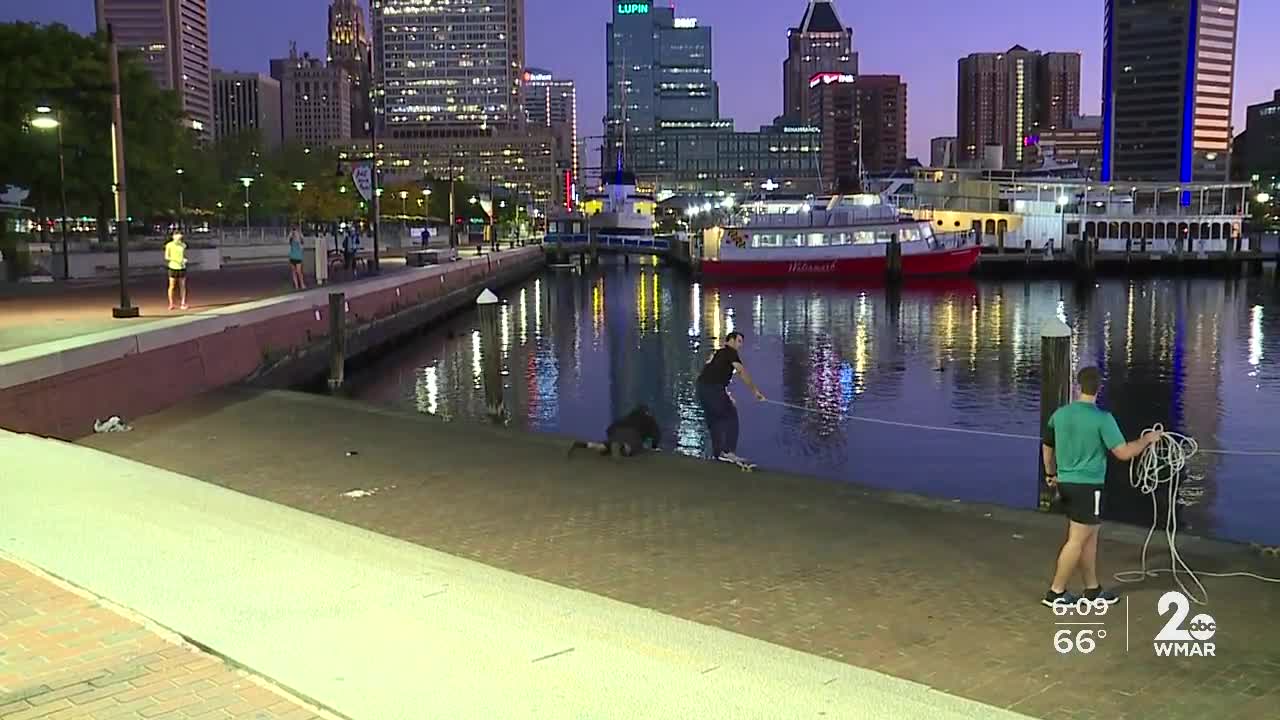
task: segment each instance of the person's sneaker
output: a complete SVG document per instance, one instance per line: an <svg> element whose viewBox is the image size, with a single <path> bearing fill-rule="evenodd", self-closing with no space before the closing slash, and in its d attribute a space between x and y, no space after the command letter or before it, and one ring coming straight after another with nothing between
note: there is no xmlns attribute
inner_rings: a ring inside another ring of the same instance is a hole
<svg viewBox="0 0 1280 720"><path fill-rule="evenodd" d="M717 460L728 463L736 463L738 462L733 454L726 452L722 452L717 456Z"/></svg>
<svg viewBox="0 0 1280 720"><path fill-rule="evenodd" d="M1042 599L1042 604L1051 608L1058 604L1067 605L1074 605L1079 599L1079 597L1067 591L1060 593L1055 593L1050 589Z"/></svg>
<svg viewBox="0 0 1280 720"><path fill-rule="evenodd" d="M1120 598L1117 594L1099 587L1085 590L1083 596L1086 600L1093 601L1101 600L1110 605L1119 602Z"/></svg>

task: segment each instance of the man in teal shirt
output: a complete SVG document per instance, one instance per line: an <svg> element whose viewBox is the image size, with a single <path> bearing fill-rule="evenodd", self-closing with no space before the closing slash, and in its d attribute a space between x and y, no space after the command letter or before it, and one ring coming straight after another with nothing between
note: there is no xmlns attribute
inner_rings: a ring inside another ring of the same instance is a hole
<svg viewBox="0 0 1280 720"><path fill-rule="evenodd" d="M1059 554L1055 575L1042 603L1050 607L1057 603L1074 603L1080 598L1066 592L1066 585L1078 566L1084 579L1084 598L1114 603L1119 600L1118 596L1101 588L1097 573L1097 546L1100 523L1101 500L1105 484L1108 452L1122 462L1133 460L1161 437L1159 432L1146 433L1138 440L1127 443L1112 414L1097 407L1096 399L1102 381L1098 368L1088 367L1080 370L1077 379L1080 389L1080 400L1058 409L1051 417L1044 432L1042 450L1047 482L1057 488L1068 518L1068 537Z"/></svg>

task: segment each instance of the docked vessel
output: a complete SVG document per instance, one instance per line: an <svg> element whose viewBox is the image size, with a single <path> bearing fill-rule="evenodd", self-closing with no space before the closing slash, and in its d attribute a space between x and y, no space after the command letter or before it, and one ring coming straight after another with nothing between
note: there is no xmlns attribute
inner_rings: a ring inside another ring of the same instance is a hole
<svg viewBox="0 0 1280 720"><path fill-rule="evenodd" d="M773 212L748 209L744 220L721 231L706 233L701 250L701 270L708 276L751 278L772 278L798 276L842 278L880 278L888 274L892 246L896 244L901 252L901 276L908 277L967 275L974 267L982 250L970 232L947 235L936 234L930 222L900 217L896 208L863 196L848 198L834 195L824 207L811 207L807 204L789 211Z"/></svg>

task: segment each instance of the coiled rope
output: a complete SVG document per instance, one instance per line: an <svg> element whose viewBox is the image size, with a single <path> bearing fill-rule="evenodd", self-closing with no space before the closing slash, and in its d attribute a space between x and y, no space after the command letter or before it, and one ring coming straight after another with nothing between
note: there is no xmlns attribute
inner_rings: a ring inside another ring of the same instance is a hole
<svg viewBox="0 0 1280 720"><path fill-rule="evenodd" d="M1150 445L1141 455L1130 462L1130 483L1140 492L1151 497L1153 506L1152 525L1143 544L1140 569L1117 573L1113 576L1118 582L1133 583L1163 574L1172 574L1175 581L1189 599L1201 605L1207 604L1209 594L1198 577L1246 577L1270 583L1280 583L1280 579L1243 571L1222 573L1193 572L1182 558L1176 546L1177 526L1176 506L1194 502L1204 491L1199 484L1204 478L1188 469L1188 462L1199 453L1229 456L1280 457L1280 451L1252 450L1248 451L1202 450L1193 438L1165 430L1161 424L1143 431L1143 437L1157 431L1163 433L1160 439ZM768 404L839 419L911 429L1040 442L1038 436L913 423L855 416L839 412L772 400L764 400ZM1169 568L1150 569L1147 565L1148 547L1158 525L1159 511L1156 493L1162 485L1168 487L1168 504L1165 527L1171 563ZM1192 593L1179 576L1180 572L1190 577L1200 594Z"/></svg>
<svg viewBox="0 0 1280 720"><path fill-rule="evenodd" d="M1205 478L1187 468L1190 461L1200 450L1194 438L1164 430L1162 425L1157 424L1141 433L1144 437L1152 433L1162 433L1161 437L1145 449L1141 455L1130 462L1130 485L1142 493L1151 497L1153 509L1151 526L1142 547L1141 558L1141 569L1117 573L1113 576L1118 582L1133 583L1162 574L1171 574L1184 595L1197 604L1203 605L1208 603L1208 592L1197 575L1182 558L1176 544L1177 529L1177 505L1193 502L1204 491L1198 484ZM1165 531L1170 557L1170 568L1149 569L1147 565L1148 547L1158 525L1159 515L1157 493L1162 485L1168 487ZM1247 577L1270 583L1280 583L1280 579L1241 571L1222 573L1200 572L1204 577ZM1178 575L1184 572L1199 590L1199 594L1193 593Z"/></svg>

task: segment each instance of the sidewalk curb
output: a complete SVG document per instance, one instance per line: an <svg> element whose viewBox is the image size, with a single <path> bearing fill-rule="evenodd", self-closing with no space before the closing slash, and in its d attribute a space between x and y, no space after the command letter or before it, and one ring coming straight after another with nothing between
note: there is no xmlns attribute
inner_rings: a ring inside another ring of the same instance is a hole
<svg viewBox="0 0 1280 720"><path fill-rule="evenodd" d="M129 608L122 606L0 549L0 561L8 562L68 592L90 601L139 625L145 630L158 636L167 643L195 653L214 657L248 681L325 720L353 720L292 689L277 683L257 673L252 669L198 641L176 632Z"/></svg>

